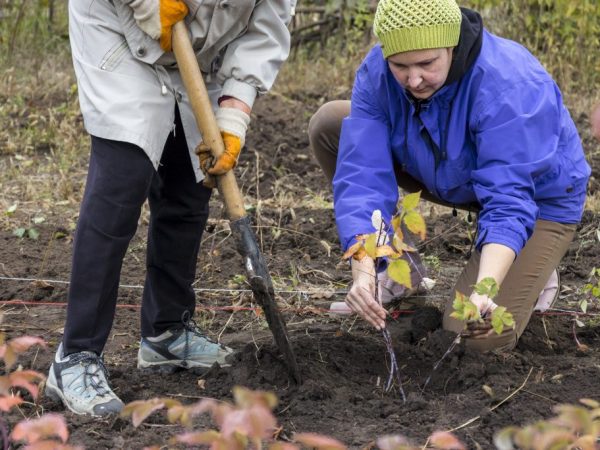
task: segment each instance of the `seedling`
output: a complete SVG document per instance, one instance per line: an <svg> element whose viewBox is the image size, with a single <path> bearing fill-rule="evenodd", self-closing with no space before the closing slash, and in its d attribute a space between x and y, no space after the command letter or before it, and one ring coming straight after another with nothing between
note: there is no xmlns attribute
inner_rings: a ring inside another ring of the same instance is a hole
<svg viewBox="0 0 600 450"><path fill-rule="evenodd" d="M399 284L404 286L408 289L412 289L411 275L410 253L418 251L406 243L403 230L403 225L411 232L424 239L426 232L426 227L424 219L416 209L420 199L420 192L408 194L404 196L398 206L399 213L393 216L391 220L391 228L386 225L379 210L374 211L372 215L372 223L376 231L370 234L356 236L356 242L343 255L344 260L350 258L357 254L365 254L374 260L376 268L383 258L387 258L387 273L390 278ZM384 328L382 333L388 354L390 358L390 370L385 387L386 392L390 391L395 381L398 385L404 402L406 398L402 385L391 336L388 330ZM375 277L375 299L380 302L377 276L377 271ZM406 254L406 258L401 257Z"/></svg>
<svg viewBox="0 0 600 450"><path fill-rule="evenodd" d="M583 297L579 303L579 307L583 314L587 314L588 308L591 303L596 303L600 302L600 268L596 268L594 267L591 272L588 282L583 287ZM586 324L580 319L578 314L575 314L572 326L572 334L578 349L583 352L587 352L589 348L587 345L580 342L577 336L577 327L584 328Z"/></svg>
<svg viewBox="0 0 600 450"><path fill-rule="evenodd" d="M482 318L479 310L476 305L472 302L463 293L457 292L453 304L453 311L449 316L465 322L465 330L468 330L471 325L485 323L487 319ZM501 334L506 326L515 329L515 324L513 316L505 307L499 306L494 309L491 315L490 321L493 329L497 334ZM492 300L497 296L499 288L495 280L491 276L483 279L474 286L474 291L479 294L488 296Z"/></svg>
<svg viewBox="0 0 600 450"><path fill-rule="evenodd" d="M515 329L515 324L513 316L505 307L499 306L495 308L491 315L490 319L482 318L478 307L466 296L456 290L453 306L453 311L450 316L465 323L464 327L462 331L458 333L446 351L442 356L434 365L432 371L426 380L422 388L423 392L430 381L433 374L439 366L461 341L464 333L468 334L470 329L477 325L484 324L489 320L492 328L498 335L502 333L506 327ZM473 287L474 291L481 295L486 295L491 299L495 298L498 294L499 288L495 280L491 276L483 279Z"/></svg>
<svg viewBox="0 0 600 450"><path fill-rule="evenodd" d="M29 227L20 227L14 230L12 233L20 238L29 238L35 240L37 240L39 236L39 231L32 224L39 224L44 222L46 218L40 217L35 217L31 219Z"/></svg>

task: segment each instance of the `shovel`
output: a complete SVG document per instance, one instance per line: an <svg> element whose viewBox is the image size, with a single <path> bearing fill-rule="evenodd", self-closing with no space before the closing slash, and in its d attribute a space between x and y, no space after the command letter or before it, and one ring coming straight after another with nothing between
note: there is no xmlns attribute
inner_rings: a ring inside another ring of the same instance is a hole
<svg viewBox="0 0 600 450"><path fill-rule="evenodd" d="M231 230L236 242L237 251L243 258L246 272L255 300L262 308L277 346L283 357L290 375L298 385L302 382L293 350L289 341L286 326L276 304L273 285L264 260L259 250L255 236L252 230L250 220L246 213L242 197L233 170L224 174L216 177L217 186L224 203L230 223ZM212 107L184 21L173 26L172 37L172 45L182 79L188 95L196 121L205 144L210 147L213 158L218 158L224 151L224 146L220 131L217 125Z"/></svg>

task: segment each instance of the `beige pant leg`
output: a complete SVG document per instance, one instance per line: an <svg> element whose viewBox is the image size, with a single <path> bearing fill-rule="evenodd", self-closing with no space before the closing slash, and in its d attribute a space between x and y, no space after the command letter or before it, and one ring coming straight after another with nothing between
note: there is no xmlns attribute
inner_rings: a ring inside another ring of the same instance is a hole
<svg viewBox="0 0 600 450"><path fill-rule="evenodd" d="M577 226L573 224L564 224L542 220L538 220L533 234L512 265L500 288L499 293L495 300L498 305L504 306L513 314L517 328L513 330L506 330L501 334L482 339L466 339L467 347L478 351L499 350L510 350L514 348L530 319L537 299L551 273L555 269L566 252L574 236ZM464 323L450 317L455 290L469 296L476 281L479 268L480 252L474 252L459 278L450 299L446 303L443 322L444 329L459 332L464 328Z"/></svg>
<svg viewBox="0 0 600 450"><path fill-rule="evenodd" d="M350 114L350 101L346 100L335 100L322 105L312 117L309 123L308 130L310 145L318 162L329 181L332 182L335 171L340 137L342 124L343 119Z"/></svg>

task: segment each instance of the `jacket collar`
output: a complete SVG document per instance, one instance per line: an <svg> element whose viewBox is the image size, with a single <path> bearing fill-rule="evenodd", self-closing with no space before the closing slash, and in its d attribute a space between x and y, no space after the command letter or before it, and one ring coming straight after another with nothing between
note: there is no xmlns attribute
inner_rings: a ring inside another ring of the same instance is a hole
<svg viewBox="0 0 600 450"><path fill-rule="evenodd" d="M453 57L448 76L445 83L445 87L461 79L462 77L471 67L481 51L483 31L483 22L481 16L475 11L465 8L461 8L462 16L459 44L454 48Z"/></svg>

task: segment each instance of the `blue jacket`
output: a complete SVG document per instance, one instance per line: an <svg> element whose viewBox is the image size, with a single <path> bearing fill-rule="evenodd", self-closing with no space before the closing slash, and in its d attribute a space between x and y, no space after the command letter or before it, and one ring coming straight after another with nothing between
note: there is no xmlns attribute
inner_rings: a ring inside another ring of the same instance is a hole
<svg viewBox="0 0 600 450"><path fill-rule="evenodd" d="M333 183L335 214L341 242L344 249L353 244L355 235L373 232L371 213L378 208L388 224L398 201L398 188L394 172L394 164L422 183L435 197L456 205L478 202L481 206L477 249L488 242L507 245L518 254L532 234L536 219L543 219L563 223L576 223L580 221L584 206L587 181L590 173L576 128L563 102L558 87L541 65L524 47L512 41L495 36L484 30L480 54L473 64L459 80L443 87L425 103L415 104L393 76L378 45L372 49L357 71L351 101L351 113L343 122L336 171Z"/></svg>

